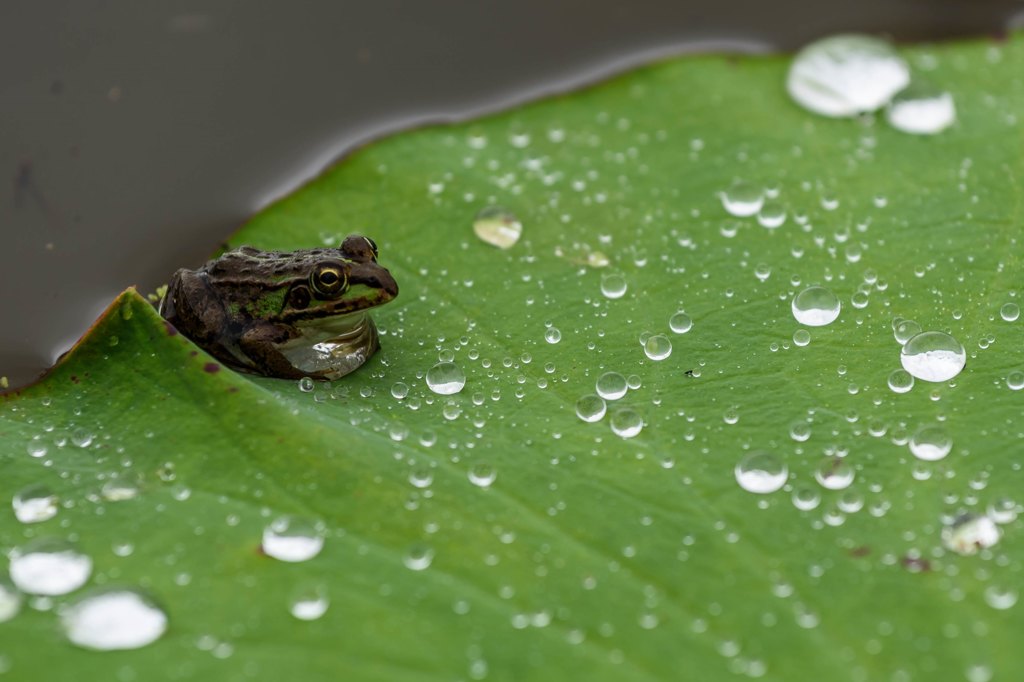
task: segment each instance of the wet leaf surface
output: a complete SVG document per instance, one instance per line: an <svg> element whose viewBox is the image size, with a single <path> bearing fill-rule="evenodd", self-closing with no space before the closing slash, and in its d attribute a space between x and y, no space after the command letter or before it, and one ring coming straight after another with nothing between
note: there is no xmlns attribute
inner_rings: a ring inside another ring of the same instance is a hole
<svg viewBox="0 0 1024 682"><path fill-rule="evenodd" d="M690 57L644 68L596 87L471 123L412 131L370 145L254 219L230 241L284 250L333 243L350 232L370 234L402 289L399 299L376 313L384 349L365 368L341 381L302 392L295 382L247 377L219 367L130 291L121 296L73 352L39 384L7 396L0 412L4 496L41 484L60 498L57 515L33 524L2 517L0 542L9 552L42 537L71 541L93 561L90 585L141 588L168 614L167 634L143 649L98 653L73 647L62 634L59 614L72 595L26 599L19 613L0 625L0 661L12 679L665 680L669 679L1012 680L1024 676L1015 641L1024 624L1015 596L1022 582L1020 417L1023 394L1007 387L1021 366L1022 323L999 312L1020 297L1023 152L1024 40L905 49L911 68L955 96L958 123L936 137L907 136L877 118L829 121L802 111L785 97L786 58ZM966 368L949 382L888 385L901 364L896 317L951 335L966 348ZM261 548L266 527L286 515L324 539L322 550L303 562L278 561ZM839 318L820 326L800 326L791 307L796 293L821 285L841 301ZM472 226L479 211L504 207L523 227L518 242L503 250L477 239ZM621 373L632 386L593 423L577 417L577 404L607 371ZM467 376L462 392L438 396L427 387L426 372L441 359L451 359ZM733 470L740 461L768 467L755 482L769 488L781 464L789 473L784 488L761 495L741 489ZM330 601L322 617L304 622L289 611L311 593ZM747 217L729 201L766 201Z"/></svg>

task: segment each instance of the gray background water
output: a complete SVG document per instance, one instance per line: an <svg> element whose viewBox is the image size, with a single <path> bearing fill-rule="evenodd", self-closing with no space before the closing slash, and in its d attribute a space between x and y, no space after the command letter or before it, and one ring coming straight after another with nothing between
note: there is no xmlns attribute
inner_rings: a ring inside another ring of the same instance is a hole
<svg viewBox="0 0 1024 682"><path fill-rule="evenodd" d="M818 36L852 30L884 33L903 41L1001 33L1024 8L1024 0L860 0L853 2L738 0L383 0L319 2L237 0L143 3L136 0L6 0L0 7L0 172L8 180L0 189L0 372L16 386L32 380L79 336L113 297L130 284L150 292L180 266L196 266L250 214L303 181L344 150L368 138L426 120L465 117L582 83L664 54L713 48L753 50L792 49Z"/></svg>

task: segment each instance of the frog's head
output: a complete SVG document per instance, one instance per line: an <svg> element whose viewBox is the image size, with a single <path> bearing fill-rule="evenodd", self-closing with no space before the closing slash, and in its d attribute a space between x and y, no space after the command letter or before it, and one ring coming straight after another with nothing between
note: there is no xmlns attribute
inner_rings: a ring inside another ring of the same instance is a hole
<svg viewBox="0 0 1024 682"><path fill-rule="evenodd" d="M368 310L393 300L398 294L398 286L389 271L377 263L378 249L372 239L359 235L349 235L339 248L319 250L316 256L303 258L303 275L289 289L281 317L289 322L322 325L324 321Z"/></svg>

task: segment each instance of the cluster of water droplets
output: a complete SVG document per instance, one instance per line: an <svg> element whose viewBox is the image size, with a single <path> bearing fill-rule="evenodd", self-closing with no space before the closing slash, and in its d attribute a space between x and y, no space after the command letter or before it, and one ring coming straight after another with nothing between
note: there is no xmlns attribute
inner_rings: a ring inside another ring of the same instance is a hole
<svg viewBox="0 0 1024 682"><path fill-rule="evenodd" d="M893 128L909 134L928 135L940 133L956 121L956 113L952 94L913 75L907 62L889 43L874 37L850 34L829 37L812 43L801 50L793 60L787 78L787 90L795 102L806 109L820 115L834 117L854 117L886 107L886 119Z"/></svg>

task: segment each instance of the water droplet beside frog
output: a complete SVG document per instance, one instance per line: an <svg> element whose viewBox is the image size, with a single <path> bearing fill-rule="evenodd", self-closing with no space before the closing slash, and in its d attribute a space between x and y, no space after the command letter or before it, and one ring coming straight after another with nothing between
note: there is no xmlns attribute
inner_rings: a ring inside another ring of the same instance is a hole
<svg viewBox="0 0 1024 682"><path fill-rule="evenodd" d="M376 327L367 312L396 298L399 288L389 271L377 263L378 248L370 238L354 235L347 237L339 248L320 248L287 252L263 251L245 245L228 252L195 270L182 269L176 272L160 307L160 314L185 335L224 364L241 371L282 378L336 379L357 369L380 348Z"/></svg>

